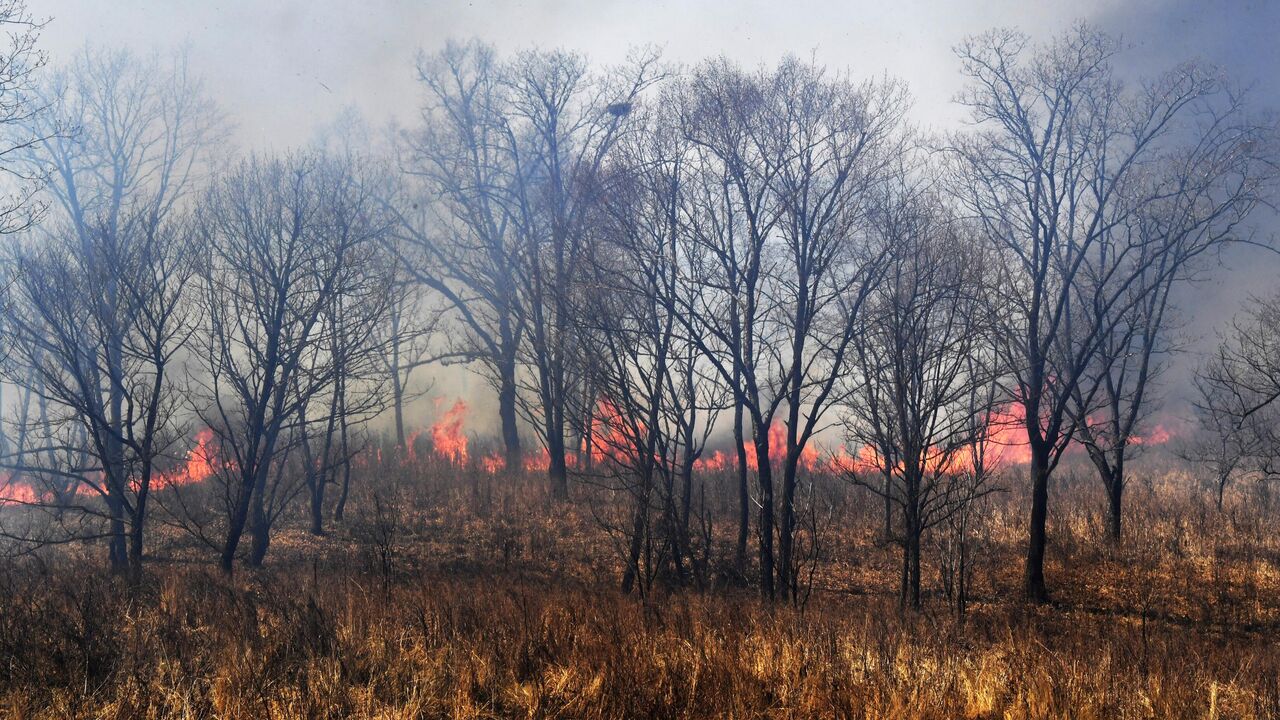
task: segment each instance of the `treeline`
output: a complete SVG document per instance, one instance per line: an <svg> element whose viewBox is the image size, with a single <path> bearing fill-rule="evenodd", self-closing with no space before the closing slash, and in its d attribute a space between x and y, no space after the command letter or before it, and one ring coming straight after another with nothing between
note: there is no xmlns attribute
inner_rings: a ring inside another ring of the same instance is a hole
<svg viewBox="0 0 1280 720"><path fill-rule="evenodd" d="M816 475L852 480L884 500L885 528L902 547L904 603L920 604L921 538L940 523L958 522L992 489L1009 427L1028 447L1030 499L1025 594L1047 599L1044 563L1050 480L1069 445L1082 445L1108 491L1111 540L1121 541L1126 464L1153 408L1158 378L1174 349L1175 294L1225 244L1252 240L1248 218L1272 200L1276 131L1216 69L1188 62L1145 81L1122 81L1118 40L1081 24L1042 44L1003 29L966 40L956 48L971 124L938 137L911 126L907 89L891 79L860 80L796 57L753 69L720 57L677 68L647 49L605 68L569 51L532 50L505 56L475 41L419 57L422 115L417 126L376 144L345 126L346 140L285 154L227 158L228 123L181 60L88 49L62 69L41 68L31 42L10 48L30 72L9 86L7 170L40 186L14 201L8 263L5 380L20 394L3 453L8 467L31 488L28 513L4 516L3 532L22 547L104 536L113 567L140 579L153 489L167 519L208 545L229 572L238 558L261 564L276 520L302 498L316 533L342 514L370 420L390 410L402 448L412 372L434 362L467 362L496 392L503 464L514 473L536 447L554 497L568 502L573 481L604 488L628 509L615 523L627 591L648 592L653 583L706 584L710 524L702 494L715 440L732 435L726 466L738 490L734 573L770 598L800 601L806 592L805 564L815 551ZM1233 438L1273 399L1274 325L1244 321L1204 376L1204 414ZM202 427L202 482L176 482L172 470ZM849 452L819 451L817 436L842 438ZM1256 443L1232 457L1268 458Z"/></svg>

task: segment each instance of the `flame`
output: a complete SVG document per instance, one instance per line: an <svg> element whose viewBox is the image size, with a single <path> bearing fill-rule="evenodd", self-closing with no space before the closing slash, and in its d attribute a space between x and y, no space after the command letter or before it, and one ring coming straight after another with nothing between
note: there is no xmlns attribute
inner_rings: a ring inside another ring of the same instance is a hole
<svg viewBox="0 0 1280 720"><path fill-rule="evenodd" d="M213 445L214 434L211 428L204 428L195 435L196 446L188 451L185 464L180 468L168 473L159 473L156 477L155 481L158 488L189 484L206 480L215 473L217 456Z"/></svg>
<svg viewBox="0 0 1280 720"><path fill-rule="evenodd" d="M986 447L982 461L987 470L1028 463L1030 459L1021 405L1015 403L989 413L986 419ZM624 416L615 404L601 399L590 421L591 431L575 452L566 454L566 466L574 467L584 460L599 462L617 458L631 447ZM802 449L798 463L806 471L818 473L880 472L884 466L879 454L871 445L852 450L844 448L828 450L811 441ZM469 457L467 438L462 429L469 409L464 400L457 400L430 429L436 456L456 464L466 463ZM953 452L932 451L924 463L930 472L960 472L971 469L975 459L969 450L963 448ZM699 472L720 472L735 466L736 460L732 453L717 450L694 461L694 469ZM551 465L548 450L542 448L526 454L521 464L524 471L530 473L546 472ZM768 431L771 454L776 463L786 448L786 425L775 419ZM505 458L499 451L479 458L478 468L487 474L497 474L506 469ZM1170 434L1160 426L1150 436L1133 440L1138 444L1159 444L1168 440ZM410 433L406 449L409 458L416 457L415 442L422 431ZM756 452L749 446L746 458L749 470L758 470Z"/></svg>
<svg viewBox="0 0 1280 720"><path fill-rule="evenodd" d="M775 419L771 424L768 430L768 440L771 463L777 463L785 453L787 438L785 424ZM811 441L802 449L798 462L800 466L808 470L818 469L822 464L819 450ZM748 469L754 471L759 471L756 448L748 447L746 457Z"/></svg>
<svg viewBox="0 0 1280 720"><path fill-rule="evenodd" d="M463 425L469 409L465 401L459 399L454 404L431 428L431 432L434 450L436 456L455 464L465 464L468 459L468 442L463 430Z"/></svg>
<svg viewBox="0 0 1280 720"><path fill-rule="evenodd" d="M417 460L416 446L418 438L422 435L423 430L419 429L412 430L407 437L404 449L408 458L411 460Z"/></svg>
<svg viewBox="0 0 1280 720"><path fill-rule="evenodd" d="M883 465L880 454L874 447L868 444L861 447L855 455L842 450L832 453L818 469L835 474L850 473L864 473L881 472Z"/></svg>
<svg viewBox="0 0 1280 720"><path fill-rule="evenodd" d="M611 459L616 459L632 445L627 434L623 413L609 400L602 400L597 403L596 409L590 421L591 431L589 438L585 439L582 455L592 463L596 463ZM644 429L642 424L639 429Z"/></svg>
<svg viewBox="0 0 1280 720"><path fill-rule="evenodd" d="M1021 405L1014 404L1009 407L991 412L987 415L985 427L987 442L982 460L986 470L1029 463L1031 454L1026 441ZM853 472L883 472L884 462L879 452L872 445L863 445L855 453L843 448L828 451L821 449L816 443L809 443L801 451L798 465L810 472L837 474ZM946 473L972 471L975 460L972 452L964 447L949 453L937 448L929 451L924 462L927 471ZM770 457L776 462L785 449L786 439L784 424L775 421L769 428ZM719 469L728 464L728 458L718 451L705 461L696 462L694 467L705 471ZM748 449L747 464L750 470L759 470L755 452Z"/></svg>
<svg viewBox="0 0 1280 720"><path fill-rule="evenodd" d="M485 456L481 460L481 469L488 474L497 474L503 471L506 466L505 458L497 452Z"/></svg>
<svg viewBox="0 0 1280 720"><path fill-rule="evenodd" d="M525 471L531 473L538 473L547 472L550 467L550 454L544 447L537 452L527 453L524 458L522 464ZM578 466L579 459L577 455L572 453L567 453L565 457L565 464L567 468L574 468ZM505 461L502 466L505 467Z"/></svg>
<svg viewBox="0 0 1280 720"><path fill-rule="evenodd" d="M694 461L694 469L700 472L719 472L724 470L730 466L729 457L725 452L717 450L704 458L699 458Z"/></svg>
<svg viewBox="0 0 1280 720"><path fill-rule="evenodd" d="M0 482L0 507L10 504L24 505L40 502L41 496L31 485L14 481L11 476L5 476Z"/></svg>
<svg viewBox="0 0 1280 720"><path fill-rule="evenodd" d="M523 465L526 472L546 472L550 466L550 456L547 450L543 448L540 453L533 453L529 454L524 458Z"/></svg>
<svg viewBox="0 0 1280 720"><path fill-rule="evenodd" d="M1020 404L1015 402L1003 409L998 409L989 413L986 419L986 444L983 458L988 470L996 468L1031 464L1031 451L1028 443L1024 407ZM972 456L966 458L966 462L972 464Z"/></svg>
<svg viewBox="0 0 1280 720"><path fill-rule="evenodd" d="M1163 424L1158 424L1148 435L1144 436L1134 435L1129 440L1129 444L1133 445L1142 446L1162 445L1168 443L1172 436L1169 430L1165 428Z"/></svg>

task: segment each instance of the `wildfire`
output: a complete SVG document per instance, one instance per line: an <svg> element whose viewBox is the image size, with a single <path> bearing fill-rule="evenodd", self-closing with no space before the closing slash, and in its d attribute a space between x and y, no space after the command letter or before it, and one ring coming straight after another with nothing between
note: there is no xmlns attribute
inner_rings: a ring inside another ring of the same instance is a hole
<svg viewBox="0 0 1280 720"><path fill-rule="evenodd" d="M167 472L157 472L153 478L153 488L161 489L205 481L215 473L219 464L213 430L205 427L194 435L195 445L186 454L185 460L179 467ZM0 506L7 504L29 504L47 501L46 494L38 491L29 484L17 482L6 479L0 482ZM94 491L87 485L79 484L72 491L75 496L91 495ZM130 481L130 487L135 491L139 490L136 478Z"/></svg>
<svg viewBox="0 0 1280 720"><path fill-rule="evenodd" d="M1008 409L991 413L987 420L987 443L982 461L988 470L1003 466L1026 464L1030 459L1019 405ZM880 472L884 464L880 455L872 445L865 445L853 452L847 449L823 450L815 443L810 443L800 452L799 465L807 471L821 473ZM925 461L926 467L930 472L951 472L971 468L974 462L973 454L962 448L954 452L933 451ZM775 421L768 430L770 455L775 463L779 462L786 445L786 432L784 423ZM734 460L722 451L715 451L710 455L695 462L695 468L701 471L718 471L734 465ZM758 471L758 461L754 448L749 447L746 458L748 469Z"/></svg>
<svg viewBox="0 0 1280 720"><path fill-rule="evenodd" d="M731 466L730 465L729 457L722 451L717 450L713 452L708 456L704 458L700 458L694 461L694 469L700 472L720 472Z"/></svg>
<svg viewBox="0 0 1280 720"><path fill-rule="evenodd" d="M481 459L481 469L488 474L496 474L502 472L507 465L503 456L495 452L486 456Z"/></svg>
<svg viewBox="0 0 1280 720"><path fill-rule="evenodd" d="M1157 425L1147 436L1134 436L1129 439L1129 444L1140 446L1149 446L1166 444L1171 438L1171 433L1162 425Z"/></svg>
<svg viewBox="0 0 1280 720"><path fill-rule="evenodd" d="M465 464L468 459L468 442L463 430L464 423L469 409L465 401L459 399L454 404L431 428L434 452L436 456L455 464Z"/></svg>
<svg viewBox="0 0 1280 720"><path fill-rule="evenodd" d="M625 422L623 414L611 401L600 400L591 419L591 430L589 438L585 439L581 454L593 464L611 458L615 458L629 446L629 440L625 430Z"/></svg>
<svg viewBox="0 0 1280 720"><path fill-rule="evenodd" d="M185 464L178 469L171 472L158 474L155 480L157 488L161 488L200 482L212 476L216 469L216 449L213 444L214 436L212 429L206 428L199 431L195 436L196 445L188 451Z"/></svg>
<svg viewBox="0 0 1280 720"><path fill-rule="evenodd" d="M10 477L5 477L0 483L0 507L9 504L32 504L40 501L40 496L29 484L16 482Z"/></svg>
<svg viewBox="0 0 1280 720"><path fill-rule="evenodd" d="M855 455L844 451L838 451L830 454L828 458L817 467L811 466L807 469L828 472L834 474L856 472L863 473L880 471L883 465L880 455L872 445L863 445Z"/></svg>
<svg viewBox="0 0 1280 720"><path fill-rule="evenodd" d="M550 456L547 450L543 448L540 453L534 453L526 455L523 464L525 471L530 473L539 472L546 472L550 466Z"/></svg>
<svg viewBox="0 0 1280 720"><path fill-rule="evenodd" d="M407 437L404 449L409 459L416 460L417 456L416 448L418 438L422 435L423 431L419 429L410 432Z"/></svg>
<svg viewBox="0 0 1280 720"><path fill-rule="evenodd" d="M1028 464L1030 459L1021 405L1014 403L988 413L981 461L987 470ZM629 421L616 406L601 400L590 420L591 431L575 451L566 454L565 463L570 468L616 458L630 449ZM880 472L885 464L874 446L830 449L811 441L801 452L798 463L804 470L815 473ZM430 428L435 457L459 465L467 463L470 458L465 426L469 408L466 402L459 399L454 402ZM968 447L953 451L931 450L925 464L929 472L959 472L971 469L978 460ZM737 460L732 451L715 450L696 460L693 465L697 472L714 473L736 468ZM768 432L771 459L780 465L786 448L786 425L780 421L773 421ZM546 472L552 463L548 450L541 448L525 455L521 465L526 473ZM201 440L182 476L200 478L213 471L209 462L200 463L207 440ZM476 465L484 473L497 474L506 469L505 456L497 451L478 458ZM1171 434L1162 426L1157 426L1149 435L1132 439L1134 445L1155 445L1167 442ZM749 471L759 470L755 447L748 446L746 460ZM410 458L416 458L414 441L421 433L412 433L406 449Z"/></svg>

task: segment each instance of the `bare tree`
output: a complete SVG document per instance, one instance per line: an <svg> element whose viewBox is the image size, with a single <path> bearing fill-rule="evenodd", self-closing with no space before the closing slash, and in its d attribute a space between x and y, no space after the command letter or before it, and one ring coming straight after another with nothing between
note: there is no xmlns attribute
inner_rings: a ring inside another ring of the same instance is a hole
<svg viewBox="0 0 1280 720"><path fill-rule="evenodd" d="M574 311L582 326L574 332L594 351L585 385L591 388L595 406L589 425L587 459L599 448L605 462L581 468L588 479L602 476L630 498L630 520L618 528L625 568L622 583L624 593L637 586L646 597L650 583L664 568L676 584L703 583L706 563L699 559L691 526L695 464L704 449L724 400L724 390L678 321L687 287L688 240L683 212L685 142L671 120L648 108L635 111L646 130L623 139L608 167L610 192L596 215L599 232L588 247L580 305Z"/></svg>
<svg viewBox="0 0 1280 720"><path fill-rule="evenodd" d="M385 322L374 328L374 344L387 350L380 358L383 371L390 386L396 443L397 447L405 448L407 440L404 417L404 408L407 402L421 395L425 389L414 389L412 384L414 372L441 359L431 348L440 327L442 314L430 305L425 287L404 270L403 261L398 255L388 259L390 283Z"/></svg>
<svg viewBox="0 0 1280 720"><path fill-rule="evenodd" d="M48 435L59 427L74 427L84 432L92 465L70 468L59 463L53 447L32 455L20 453L16 467L23 473L71 475L85 492L53 497L61 519L68 509L106 519L112 569L128 572L136 583L141 577L148 498L163 461L176 442L184 439L180 359L194 326L188 290L193 272L193 248L187 229L180 223L157 225L149 214L125 216L115 227L91 226L84 237L69 230L23 249L16 259L15 310L10 321L13 352L6 370L14 382L26 382L34 375L37 395L58 409L52 417L42 413L40 429L50 439L69 436L66 432ZM96 499L105 504L105 513L96 507Z"/></svg>
<svg viewBox="0 0 1280 720"><path fill-rule="evenodd" d="M1277 475L1276 461L1280 454L1280 433L1275 429L1280 395L1280 296L1251 300L1245 311L1233 321L1214 354L1198 371L1199 409L1205 432L1201 439L1184 450L1191 459L1210 464L1215 473L1219 508L1227 483L1234 474L1248 472L1269 476Z"/></svg>
<svg viewBox="0 0 1280 720"><path fill-rule="evenodd" d="M6 195L0 202L0 234L9 234L30 228L42 214L47 204L38 195L44 180L44 169L23 160L35 146L69 130L49 118L49 99L41 93L37 78L47 59L45 53L37 49L37 41L46 21L32 17L23 0L3 0L0 4L0 28L6 30L9 42L0 50L0 139L0 171L6 178Z"/></svg>
<svg viewBox="0 0 1280 720"><path fill-rule="evenodd" d="M1108 495L1109 514L1108 535L1112 543L1121 540L1125 463L1156 400L1152 392L1164 366L1163 359L1176 349L1169 341L1175 309L1170 301L1174 290L1203 269L1203 257L1236 239L1249 239L1240 229L1254 210L1268 201L1274 174L1271 131L1245 118L1238 98L1228 96L1224 108L1205 103L1192 127L1198 139L1197 144L1173 150L1152 163L1141 183L1151 199L1127 217L1118 219L1098 243L1098 252L1085 263L1082 304L1095 314L1089 324L1098 328L1099 343L1093 366L1085 372L1073 398L1079 439L1098 471ZM1109 308L1095 300L1107 295L1098 285L1114 282L1117 271L1133 274L1128 296ZM1120 253L1135 256L1125 261Z"/></svg>
<svg viewBox="0 0 1280 720"><path fill-rule="evenodd" d="M724 59L702 63L684 82L678 103L682 131L693 147L689 173L688 227L692 237L689 268L691 288L680 316L686 331L731 390L734 444L738 485L739 516L735 560L738 574L745 575L752 500L749 491L750 468L765 468L758 478L760 582L763 594L773 595L774 494L766 444L763 465L760 461L760 445L747 446L747 435L757 436L751 428L769 427L772 418L766 419L760 368L764 347L775 339L765 334L764 317L768 311L765 287L771 268L765 249L780 215L769 189L777 163L769 160L769 151L757 129L764 100L758 80Z"/></svg>
<svg viewBox="0 0 1280 720"><path fill-rule="evenodd" d="M23 160L33 171L48 178L46 189L72 231L83 237L88 235L92 225L114 230L128 214L163 220L208 173L211 146L225 140L226 125L215 105L205 95L202 82L189 73L185 55L139 57L127 51L85 48L70 64L45 78L38 89L49 110L32 118L31 133L42 138L24 151Z"/></svg>
<svg viewBox="0 0 1280 720"><path fill-rule="evenodd" d="M981 440L992 406L976 401L989 396L982 391L993 386L995 368L988 321L986 261L981 252L972 252L963 229L932 191L910 186L887 192L880 208L872 214L873 223L895 251L882 280L872 292L862 319L864 329L854 342L857 359L853 393L847 398L846 437L854 446L871 449L857 453L860 460L876 467L865 480L866 468L853 468L852 480L887 498L902 518L896 539L902 548L901 603L918 609L921 601L921 549L924 533L962 511L989 488L983 483L986 467L970 466L972 445Z"/></svg>
<svg viewBox="0 0 1280 720"><path fill-rule="evenodd" d="M1195 381L1197 395L1195 400L1196 418L1196 431L1179 442L1178 457L1209 470L1217 510L1222 511L1227 487L1231 480L1247 470L1252 456L1258 455L1260 450L1257 446L1258 433L1252 429L1256 424L1272 422L1266 411L1257 411L1245 417L1238 409L1232 388L1233 382L1224 382L1229 376L1222 374L1222 366L1212 364L1198 369Z"/></svg>
<svg viewBox="0 0 1280 720"><path fill-rule="evenodd" d="M46 77L37 90L48 111L29 117L29 134L39 140L25 146L19 156L31 174L47 177L46 191L54 208L51 221L35 230L37 241L25 259L31 272L43 267L68 286L51 286L48 280L25 278L22 301L34 307L22 331L35 394L56 407L41 419L79 422L104 477L100 488L112 520L111 562L114 568L139 570L146 499L145 485L133 498L132 473L140 462L149 474L157 453L165 448L156 433L169 432L168 364L185 341L182 295L189 272L184 227L170 218L206 169L210 145L221 137L223 126L218 112L186 69L184 57L139 59L125 52L84 50L69 66ZM58 338L81 321L88 325L85 334ZM128 517L134 549L126 549L125 524ZM44 432L46 439L72 437L64 433ZM79 337L85 345L78 349L69 343Z"/></svg>
<svg viewBox="0 0 1280 720"><path fill-rule="evenodd" d="M353 426L362 425L385 408L387 380L395 381L399 377L388 378L384 366L388 352L395 353L395 339L389 346L378 332L397 301L395 279L380 265L370 265L364 270L375 274L367 280L382 293L375 294L364 288L353 294L334 294L323 319L327 345L323 353L311 356L312 367L294 379L325 371L317 365L327 365L332 376L331 385L299 409L297 437L300 444L304 478L309 496L311 533L322 535L328 485L339 485L340 493L334 515L341 522L350 483L350 465L355 449L350 442ZM316 414L308 411L313 406L322 412Z"/></svg>
<svg viewBox="0 0 1280 720"><path fill-rule="evenodd" d="M1044 601L1048 596L1044 575L1049 478L1079 428L1078 396L1115 326L1149 295L1140 290L1161 255L1158 246L1180 241L1181 232L1130 232L1140 218L1158 219L1171 194L1216 205L1214 190L1200 196L1186 169L1217 169L1209 159L1243 157L1209 183L1228 185L1266 149L1248 137L1237 136L1238 116L1219 76L1187 63L1131 91L1126 90L1111 66L1120 44L1083 23L1043 47L1031 48L1026 36L1000 29L968 40L957 49L970 84L958 100L972 111L975 130L957 138L951 149L958 161L957 193L993 249L1001 276L997 285L1002 305L1009 309L1005 341L1000 345L1011 373L1011 395L1023 408L1031 458L1032 501L1024 589L1029 600ZM1214 217L1217 212L1195 205L1198 217Z"/></svg>
<svg viewBox="0 0 1280 720"><path fill-rule="evenodd" d="M377 323L385 290L376 269L377 252L388 226L361 167L314 155L296 155L285 158L251 158L217 182L201 205L200 237L211 253L200 274L206 321L196 345L208 376L198 381L197 411L213 431L224 460L221 466L231 492L220 561L224 570L231 571L242 534L248 527L254 536L248 562L260 565L270 541L269 484L273 468L284 464L280 456L301 440L303 409L333 389L342 364L332 351L340 329ZM342 298L342 323L326 322Z"/></svg>
<svg viewBox="0 0 1280 720"><path fill-rule="evenodd" d="M452 44L435 56L418 58L418 76L428 95L423 112L424 126L409 137L401 163L410 177L421 184L409 186L397 203L399 244L406 271L443 298L466 333L445 349L444 355L479 360L496 391L506 467L520 468L522 459L517 410L519 350L527 321L518 273L525 252L515 230L517 187L523 181L514 162L504 69L491 48L474 42L464 45Z"/></svg>
<svg viewBox="0 0 1280 720"><path fill-rule="evenodd" d="M504 74L511 167L520 181L514 187L512 222L520 248L520 287L526 319L522 356L533 372L525 409L541 437L549 459L548 472L554 496L568 498L567 433L571 428L574 400L584 376L582 345L575 339L574 297L589 233L588 219L608 189L601 172L615 143L639 126L629 121L630 111L644 91L661 78L656 52L645 50L633 53L624 65L601 73L592 71L583 57L565 51L530 51L518 54ZM575 418L581 426L588 419Z"/></svg>
<svg viewBox="0 0 1280 720"><path fill-rule="evenodd" d="M795 496L802 457L829 410L840 401L840 379L848 370L859 311L887 256L862 229L867 193L886 179L901 148L899 125L905 106L900 88L892 82L855 83L792 58L770 71L749 75L723 61L703 65L690 81L683 125L706 165L700 202L703 227L697 239L705 257L694 266L704 290L686 309L690 336L699 338L705 356L737 394L735 401L751 421L755 466L760 489L761 588L764 595L789 597L794 589ZM785 422L784 447L778 449L782 481L781 506L775 509L771 433L778 418ZM775 511L780 513L777 526L778 552L774 553Z"/></svg>

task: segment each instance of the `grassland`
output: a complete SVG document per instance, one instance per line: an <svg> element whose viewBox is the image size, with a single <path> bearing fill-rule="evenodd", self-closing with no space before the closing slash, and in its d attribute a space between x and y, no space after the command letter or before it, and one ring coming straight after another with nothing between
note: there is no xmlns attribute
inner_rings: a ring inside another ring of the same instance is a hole
<svg viewBox="0 0 1280 720"><path fill-rule="evenodd" d="M700 590L662 588L643 599L617 591L620 563L601 517L608 500L583 488L571 503L552 502L538 480L390 464L365 469L346 521L319 538L306 532L303 517L284 519L264 568L218 573L210 552L170 529L156 527L145 585L135 590L101 570L101 546L62 546L4 564L0 628L0 715L16 718L544 718L717 717L993 718L1280 718L1280 524L1268 496L1252 486L1233 488L1222 511L1182 473L1155 468L1132 483L1123 545L1103 541L1103 499L1087 475L1054 487L1050 556L1051 606L1028 606L1018 595L1026 504L1015 475L982 509L973 552L972 599L963 617L941 598L933 548L926 555L924 611L900 613L897 597L898 550L883 540L876 502L851 490L832 501L808 602L801 606L766 604L744 584L721 581ZM714 558L729 558L732 528L716 526ZM713 503L729 504L726 490L713 487Z"/></svg>

